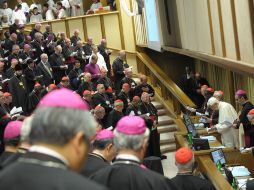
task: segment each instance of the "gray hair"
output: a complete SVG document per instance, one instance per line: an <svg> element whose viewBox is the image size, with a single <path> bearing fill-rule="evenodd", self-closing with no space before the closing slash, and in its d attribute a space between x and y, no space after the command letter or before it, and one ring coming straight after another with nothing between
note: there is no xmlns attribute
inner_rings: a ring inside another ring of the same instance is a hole
<svg viewBox="0 0 254 190"><path fill-rule="evenodd" d="M32 116L26 118L25 119L22 124L21 132L20 137L21 135L21 142L25 142L27 141L28 143L29 139L29 135L31 130L32 120Z"/></svg>
<svg viewBox="0 0 254 190"><path fill-rule="evenodd" d="M193 157L190 161L185 164L180 164L176 162L176 167L177 165L178 170L192 170L194 166L194 161L195 163L194 155Z"/></svg>
<svg viewBox="0 0 254 190"><path fill-rule="evenodd" d="M120 133L116 130L114 130L114 144L117 150L126 149L130 149L135 151L139 151L140 150L143 143L145 139L149 138L150 132L148 128L147 128L144 134L138 135L127 135Z"/></svg>
<svg viewBox="0 0 254 190"><path fill-rule="evenodd" d="M29 144L40 143L45 143L54 145L58 145L62 146L68 143L70 139L71 139L79 132L84 132L85 138L88 139L94 135L95 135L96 122L90 112L78 109L67 108L51 107L43 107L37 109L34 114L31 131L29 137Z"/></svg>
<svg viewBox="0 0 254 190"><path fill-rule="evenodd" d="M214 97L220 100L221 99L223 95L218 91L215 91L213 95L213 97Z"/></svg>

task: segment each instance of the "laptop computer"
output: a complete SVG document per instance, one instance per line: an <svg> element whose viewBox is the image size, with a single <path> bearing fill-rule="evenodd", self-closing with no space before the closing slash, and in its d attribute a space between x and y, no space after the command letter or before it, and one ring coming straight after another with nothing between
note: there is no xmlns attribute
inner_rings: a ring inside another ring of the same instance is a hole
<svg viewBox="0 0 254 190"><path fill-rule="evenodd" d="M193 139L193 146L196 151L203 150L209 150L210 148L209 144L208 139L194 138Z"/></svg>
<svg viewBox="0 0 254 190"><path fill-rule="evenodd" d="M222 150L223 149L219 149L215 150L210 152L212 153L210 153L213 160L216 165L218 162L219 160L221 164L223 166L227 165L226 164L226 159L224 154Z"/></svg>
<svg viewBox="0 0 254 190"><path fill-rule="evenodd" d="M198 137L198 134L195 127L190 118L189 115L185 114L183 116L183 120L188 132L193 134L191 135L194 137Z"/></svg>

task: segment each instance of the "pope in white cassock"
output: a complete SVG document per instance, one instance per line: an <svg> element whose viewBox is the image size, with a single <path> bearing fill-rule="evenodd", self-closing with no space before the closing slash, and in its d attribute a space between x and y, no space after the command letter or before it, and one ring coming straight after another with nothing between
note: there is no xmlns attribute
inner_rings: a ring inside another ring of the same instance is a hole
<svg viewBox="0 0 254 190"><path fill-rule="evenodd" d="M236 112L234 108L231 104L221 101L220 101L213 97L211 97L208 101L207 105L214 111L215 110L219 110L219 114L218 125L217 123L214 127L221 135L222 144L226 147L238 147L238 142L237 133L236 135L237 130L234 128L233 127L233 123L238 117Z"/></svg>

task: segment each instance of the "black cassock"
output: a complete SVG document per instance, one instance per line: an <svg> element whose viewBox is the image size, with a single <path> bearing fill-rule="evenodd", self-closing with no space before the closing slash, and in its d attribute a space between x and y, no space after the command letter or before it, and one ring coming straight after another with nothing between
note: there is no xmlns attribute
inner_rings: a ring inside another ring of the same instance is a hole
<svg viewBox="0 0 254 190"><path fill-rule="evenodd" d="M110 53L107 53L107 49L101 45L100 46L99 44L98 49L100 53L104 58L108 71L108 72L107 76L110 77L111 75L111 70L110 57Z"/></svg>
<svg viewBox="0 0 254 190"><path fill-rule="evenodd" d="M13 100L13 105L17 107L22 107L23 112L25 112L27 111L28 103L28 91L26 81L24 77L23 76L17 77L15 74L8 82L8 86L9 90L12 95Z"/></svg>
<svg viewBox="0 0 254 190"><path fill-rule="evenodd" d="M69 170L65 164L60 160L54 157L34 152L29 152L23 155L25 156L19 158L16 162L2 170L0 173L0 189L7 190L8 189L41 190L71 190L69 189L78 190L103 190L107 189L93 182L74 172ZM25 170L25 175L23 174Z"/></svg>
<svg viewBox="0 0 254 190"><path fill-rule="evenodd" d="M4 132L5 128L9 121L11 121L11 118L7 115L8 113L4 110L2 106L0 106L0 156L1 154L4 150L4 142L3 138L4 136Z"/></svg>
<svg viewBox="0 0 254 190"><path fill-rule="evenodd" d="M140 163L130 160L116 160L112 165L100 170L94 174L91 178L97 182L108 187L109 189L114 190L179 190L172 182L172 181L165 177L148 169L144 169L140 167Z"/></svg>
<svg viewBox="0 0 254 190"><path fill-rule="evenodd" d="M70 81L70 85L72 86L72 89L77 90L81 82L80 78L79 77L80 74L83 73L81 69L73 69L69 72L68 76Z"/></svg>
<svg viewBox="0 0 254 190"><path fill-rule="evenodd" d="M92 100L92 104L96 107L98 105L102 105L100 106L104 107L106 114L107 115L112 109L112 102L108 95L109 94L103 93L97 93L93 95Z"/></svg>
<svg viewBox="0 0 254 190"><path fill-rule="evenodd" d="M194 176L190 174L186 174L182 175L177 175L173 178L172 179L173 183L178 186L180 190L181 189L186 190L184 189L193 190L215 190L215 188L210 181L202 179L198 177Z"/></svg>
<svg viewBox="0 0 254 190"><path fill-rule="evenodd" d="M124 116L122 112L116 111L114 108L109 114L107 118L107 128L113 126L111 127L115 128L118 121Z"/></svg>
<svg viewBox="0 0 254 190"><path fill-rule="evenodd" d="M28 110L30 114L34 109L35 109L38 104L40 100L40 95L41 91L39 90L33 90L29 95L29 99Z"/></svg>
<svg viewBox="0 0 254 190"><path fill-rule="evenodd" d="M62 55L59 55L55 53L53 54L49 57L49 62L53 71L53 74L56 86L58 84L59 84L62 78L62 77L66 75L65 70L60 68L60 66L64 65L63 63L63 59Z"/></svg>
<svg viewBox="0 0 254 190"><path fill-rule="evenodd" d="M148 103L141 102L139 106L139 110L141 113L141 115L146 115L144 118L147 126L150 130L150 134L149 143L146 155L146 157L150 156L154 156L161 157L160 146L160 136L157 130L157 128L153 128L154 121L155 122L156 122L158 117L157 113L157 109L154 107L152 103Z"/></svg>
<svg viewBox="0 0 254 190"><path fill-rule="evenodd" d="M124 61L119 58L116 58L113 63L112 65L114 76L114 80L115 84L114 86L117 93L119 93L121 88L121 80L125 77L124 70L124 69L129 67L129 65L128 64L123 62Z"/></svg>
<svg viewBox="0 0 254 190"><path fill-rule="evenodd" d="M80 173L84 176L87 177L89 177L101 169L106 167L110 165L103 157L99 155L94 153L90 153L88 156L85 166L82 168Z"/></svg>
<svg viewBox="0 0 254 190"><path fill-rule="evenodd" d="M148 92L147 93L151 95L153 97L155 93L154 90L151 85L147 84L141 84L137 86L136 87L134 91L134 94L137 96L141 97L142 93L146 91L143 91L144 88L148 88Z"/></svg>

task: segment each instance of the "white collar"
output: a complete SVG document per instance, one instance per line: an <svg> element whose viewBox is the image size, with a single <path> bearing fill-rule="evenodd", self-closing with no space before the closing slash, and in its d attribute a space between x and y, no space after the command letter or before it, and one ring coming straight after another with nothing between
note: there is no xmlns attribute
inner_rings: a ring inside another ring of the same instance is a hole
<svg viewBox="0 0 254 190"><path fill-rule="evenodd" d="M140 159L137 157L133 155L129 154L120 154L116 156L116 159L124 159L131 160L135 161L140 162Z"/></svg>
<svg viewBox="0 0 254 190"><path fill-rule="evenodd" d="M69 163L64 156L63 156L57 152L53 150L42 146L37 145L33 145L35 146L32 146L29 148L29 152L36 152L48 155L56 158L62 160L60 161L64 162L68 167Z"/></svg>

